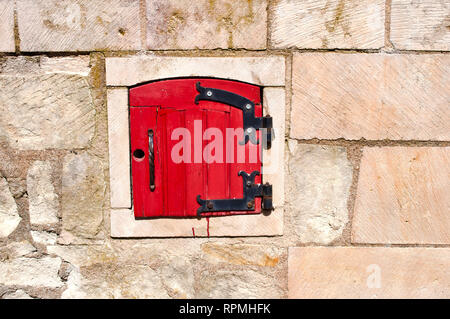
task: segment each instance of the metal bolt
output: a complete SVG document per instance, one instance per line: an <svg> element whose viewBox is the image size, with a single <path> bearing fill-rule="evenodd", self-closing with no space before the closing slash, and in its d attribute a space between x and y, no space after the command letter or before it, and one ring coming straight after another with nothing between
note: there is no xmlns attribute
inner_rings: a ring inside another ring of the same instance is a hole
<svg viewBox="0 0 450 319"><path fill-rule="evenodd" d="M247 128L247 130L246 130L248 134L252 133L252 128Z"/></svg>
<svg viewBox="0 0 450 319"><path fill-rule="evenodd" d="M206 92L206 95L210 97L211 97L213 93L212 94L212 90L211 92L210 90Z"/></svg>
<svg viewBox="0 0 450 319"><path fill-rule="evenodd" d="M213 207L213 203L212 202L208 202L207 207L208 209L212 209Z"/></svg>
<svg viewBox="0 0 450 319"><path fill-rule="evenodd" d="M253 206L253 204L251 201L247 203L247 207L250 208L254 207Z"/></svg>
<svg viewBox="0 0 450 319"><path fill-rule="evenodd" d="M250 187L252 183L249 181L248 180L246 184L248 188L249 187Z"/></svg>
<svg viewBox="0 0 450 319"><path fill-rule="evenodd" d="M251 108L251 104L246 104L245 108L246 106L246 109L250 110Z"/></svg>

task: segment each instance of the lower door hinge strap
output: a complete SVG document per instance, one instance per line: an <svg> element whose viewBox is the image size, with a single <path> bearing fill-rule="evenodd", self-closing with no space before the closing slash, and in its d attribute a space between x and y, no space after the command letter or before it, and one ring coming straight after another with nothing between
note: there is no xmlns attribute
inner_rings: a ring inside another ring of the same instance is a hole
<svg viewBox="0 0 450 319"><path fill-rule="evenodd" d="M197 202L201 205L196 212L199 217L203 213L230 211L250 211L255 210L255 197L262 197L262 208L265 210L273 210L272 201L272 185L268 184L254 184L255 176L261 174L257 171L253 171L250 175L243 171L239 171L238 175L243 178L243 198L233 199L201 199L200 195L197 196Z"/></svg>

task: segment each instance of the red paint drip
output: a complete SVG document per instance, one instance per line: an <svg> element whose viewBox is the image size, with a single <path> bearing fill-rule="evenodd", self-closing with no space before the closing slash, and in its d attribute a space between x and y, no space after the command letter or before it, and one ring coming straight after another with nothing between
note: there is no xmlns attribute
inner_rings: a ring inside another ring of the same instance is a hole
<svg viewBox="0 0 450 319"><path fill-rule="evenodd" d="M208 239L210 237L209 228L209 217L206 218L207 222L207 233Z"/></svg>
<svg viewBox="0 0 450 319"><path fill-rule="evenodd" d="M195 237L195 232L194 227L192 227L193 237Z"/></svg>

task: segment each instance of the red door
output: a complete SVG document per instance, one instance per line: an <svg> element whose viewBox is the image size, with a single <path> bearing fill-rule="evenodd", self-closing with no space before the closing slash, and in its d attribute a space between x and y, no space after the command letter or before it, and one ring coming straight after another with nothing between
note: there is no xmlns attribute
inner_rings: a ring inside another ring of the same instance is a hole
<svg viewBox="0 0 450 319"><path fill-rule="evenodd" d="M229 215L234 214L256 214L261 212L263 195L270 199L271 191L270 187L261 185L261 159L259 154L262 144L257 142L262 132L256 129L250 135L251 129L245 126L262 120L261 87L234 81L213 79L193 78L158 81L132 88L129 94L133 197L134 213L136 218L155 217L187 217ZM269 200L264 200L265 206L270 206Z"/></svg>

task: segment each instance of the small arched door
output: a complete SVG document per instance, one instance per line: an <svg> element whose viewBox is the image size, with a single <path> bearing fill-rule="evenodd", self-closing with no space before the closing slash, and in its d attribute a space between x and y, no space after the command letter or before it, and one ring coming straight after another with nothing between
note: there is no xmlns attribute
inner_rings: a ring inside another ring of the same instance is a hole
<svg viewBox="0 0 450 319"><path fill-rule="evenodd" d="M239 214L258 214L264 209L271 209L271 185L262 185L261 164L262 146L266 145L264 132L268 129L268 138L270 142L271 117L262 117L262 87L230 80L198 78L164 80L138 86L129 90L132 180L134 214L136 218L161 217L184 217L217 216Z"/></svg>

